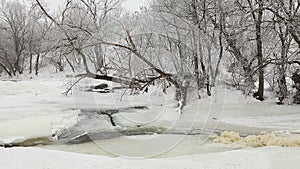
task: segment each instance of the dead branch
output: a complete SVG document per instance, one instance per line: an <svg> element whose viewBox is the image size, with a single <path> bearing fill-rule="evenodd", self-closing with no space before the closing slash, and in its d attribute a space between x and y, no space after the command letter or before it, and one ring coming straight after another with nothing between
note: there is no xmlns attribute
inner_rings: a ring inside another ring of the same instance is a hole
<svg viewBox="0 0 300 169"><path fill-rule="evenodd" d="M67 91L63 92L63 94L67 96L70 91L71 91L73 87L83 79L87 77L85 77L84 76L80 78L74 83L69 87Z"/></svg>

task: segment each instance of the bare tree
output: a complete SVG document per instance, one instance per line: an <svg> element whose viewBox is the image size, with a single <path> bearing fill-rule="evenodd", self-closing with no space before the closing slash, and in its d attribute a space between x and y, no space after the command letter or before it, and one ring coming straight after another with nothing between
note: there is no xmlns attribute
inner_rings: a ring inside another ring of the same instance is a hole
<svg viewBox="0 0 300 169"><path fill-rule="evenodd" d="M0 29L0 68L9 75L13 76L23 73L28 66L29 73L38 72L41 61L52 64L60 71L66 71L68 65L74 73L78 72L77 79L88 78L101 79L115 82L120 84L122 88L131 88L133 92L146 90L148 86L158 83L164 86L163 92L168 87L173 85L176 89L176 99L180 102L181 108L186 104L189 94L194 98L201 98L200 93L206 89L206 95L210 97L212 87L224 82L244 91L248 95L253 92L257 99L264 101L265 77L266 75L273 89L275 80L278 84L279 105L288 97L286 78L293 72L299 61L299 1L295 0L286 1L280 0L265 1L261 0L231 0L225 1L203 0L176 0L154 1L149 7L133 14L126 14L121 11L121 0L65 0L63 8L55 14L49 13L39 0L35 0L31 8L24 8L24 10L16 10L23 5L17 2L10 2L1 8ZM221 73L225 75L231 74L233 79L220 77ZM254 91L258 83L258 92Z"/></svg>
<svg viewBox="0 0 300 169"><path fill-rule="evenodd" d="M3 35L2 36L5 41L2 45L2 49L1 64L9 74L14 76L18 74L22 74L24 69L24 64L26 57L24 52L25 52L26 43L28 31L28 16L25 6L20 3L16 1L12 1L5 4L1 7L1 11L2 31Z"/></svg>

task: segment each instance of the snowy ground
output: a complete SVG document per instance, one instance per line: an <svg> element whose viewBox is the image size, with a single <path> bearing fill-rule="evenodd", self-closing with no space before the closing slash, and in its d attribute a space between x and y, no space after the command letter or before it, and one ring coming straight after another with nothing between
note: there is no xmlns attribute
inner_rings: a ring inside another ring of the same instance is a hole
<svg viewBox="0 0 300 169"><path fill-rule="evenodd" d="M55 169L99 169L97 168L106 169L114 169L118 168L125 169L155 169L159 168L166 169L221 169L283 169L281 168L292 169L299 168L299 161L300 159L299 154L300 148L291 148L269 147L268 148L254 149L240 150L218 153L205 154L167 159L149 159L135 158L137 159L129 158L112 158L100 156L95 156L71 153L41 149L31 148L0 149L0 155L1 159L0 164L1 168L6 169L14 169L18 168L27 169L40 169L44 168Z"/></svg>
<svg viewBox="0 0 300 169"><path fill-rule="evenodd" d="M279 106L274 104L275 100L268 100L262 103L250 98L246 98L241 93L222 88L214 89L217 94L213 97L191 102L184 110L182 115L177 111L176 103L172 102L172 93L165 95L154 90L152 93L141 96L123 96L122 101L120 99L123 93L104 94L86 93L73 91L73 95L67 97L60 94L67 82L57 79L49 79L43 80L35 79L36 80L10 81L0 81L0 143L9 143L39 137L50 136L59 129L71 127L79 120L80 109L104 109L121 108L135 106L146 106L150 108L142 111L137 110L121 112L114 117L118 126L122 129L134 126L162 127L167 129L166 133L179 133L183 135L172 135L168 134L149 136L135 136L96 141L92 144L88 143L77 145L53 145L40 148L22 148L0 149L0 168L31 168L95 168L116 168L297 168L300 164L300 148L287 148L271 147L255 149L247 148L236 150L236 145L224 145L212 143L207 137L217 131L233 131L238 132L242 135L253 134L258 134L263 131L287 131L296 134L300 132L300 111L299 106ZM79 124L83 131L89 132L95 128L99 131L110 131L115 130L106 117L99 117L95 120ZM141 159L109 158L104 156L120 156L151 157L160 154L158 159ZM187 136L183 134L192 132L206 134L199 136ZM90 85L90 81L83 81L82 86ZM55 151L46 149L62 150L67 152ZM91 156L86 154L94 154L103 156ZM75 154L69 152L77 152L85 154ZM105 150L96 150L100 147ZM167 156L172 159L165 159Z"/></svg>

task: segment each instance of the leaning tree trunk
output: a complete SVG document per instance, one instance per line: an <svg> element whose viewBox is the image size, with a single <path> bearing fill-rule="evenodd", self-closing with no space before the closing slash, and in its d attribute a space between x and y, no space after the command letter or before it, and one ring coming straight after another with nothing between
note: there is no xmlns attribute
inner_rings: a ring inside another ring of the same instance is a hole
<svg viewBox="0 0 300 169"><path fill-rule="evenodd" d="M12 74L8 68L6 68L6 66L4 64L0 63L0 73L1 75L3 69L11 78L12 76ZM2 70L1 71L1 69L2 69Z"/></svg>

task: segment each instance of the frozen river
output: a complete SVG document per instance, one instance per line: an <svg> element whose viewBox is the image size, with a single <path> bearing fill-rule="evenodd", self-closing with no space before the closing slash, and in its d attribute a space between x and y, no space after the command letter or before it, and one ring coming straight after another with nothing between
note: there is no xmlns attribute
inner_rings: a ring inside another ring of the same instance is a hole
<svg viewBox="0 0 300 169"><path fill-rule="evenodd" d="M226 152L246 147L238 145L215 144L209 137L227 130L237 132L242 135L257 134L263 131L276 131L281 130L299 134L300 124L300 117L299 106L278 106L272 103L262 103L245 99L242 95L221 89L216 97L208 98L191 103L184 109L184 113L180 114L172 100L172 96L160 96L159 92L141 96L125 96L121 102L118 94L75 93L71 96L65 96L60 94L63 83L59 81L21 81L17 82L5 81L0 81L0 144L14 143L34 138L50 138L60 133L59 137L64 139L55 140L48 145L37 145L41 148L94 155L114 157L137 157L170 158L193 155ZM111 119L107 116L100 113L104 111L112 112L113 121L116 126L112 126ZM109 133L107 137L103 138L103 133ZM83 139L87 135L90 139ZM75 140L80 142L71 143Z"/></svg>
<svg viewBox="0 0 300 169"><path fill-rule="evenodd" d="M73 152L95 155L107 156L114 157L140 157L163 158L167 158L184 156L188 155L205 154L209 153L222 152L239 148L237 147L235 148L231 146L218 144L214 144L205 136L194 135L192 136L172 135L155 135L147 136L135 136L121 137L110 139L94 141L81 144L65 145L55 145L43 146L43 148Z"/></svg>

